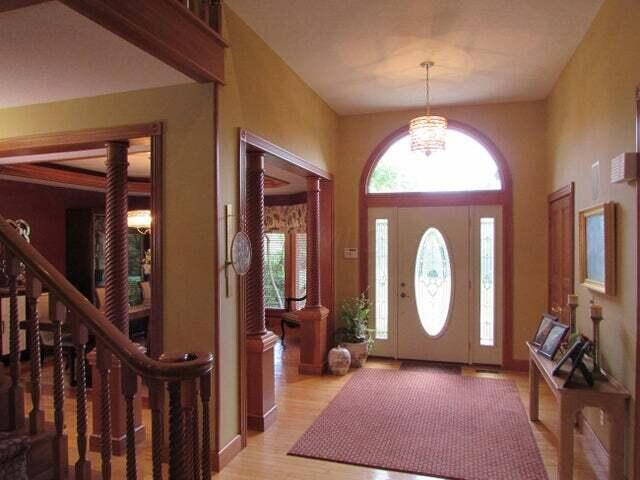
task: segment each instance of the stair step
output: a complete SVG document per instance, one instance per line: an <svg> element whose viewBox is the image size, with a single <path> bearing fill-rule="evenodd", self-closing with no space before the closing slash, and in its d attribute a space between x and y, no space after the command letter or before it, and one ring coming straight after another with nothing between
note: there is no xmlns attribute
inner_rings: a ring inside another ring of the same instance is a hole
<svg viewBox="0 0 640 480"><path fill-rule="evenodd" d="M16 432L16 435L25 435L29 437L31 445L27 457L27 472L30 480L53 480L57 478L56 469L56 455L60 454L63 466L68 464L67 451L68 443L66 434L63 436L62 443L59 448L59 454L56 444L55 427L51 424L45 422L44 431L34 435L29 434L26 428Z"/></svg>

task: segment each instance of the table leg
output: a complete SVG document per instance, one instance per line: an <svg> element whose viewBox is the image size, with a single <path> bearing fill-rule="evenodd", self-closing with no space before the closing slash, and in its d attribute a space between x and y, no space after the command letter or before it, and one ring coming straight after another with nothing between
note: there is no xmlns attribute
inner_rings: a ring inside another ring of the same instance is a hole
<svg viewBox="0 0 640 480"><path fill-rule="evenodd" d="M558 466L557 470L558 474L558 480L571 480L573 476L574 450L574 432L576 411L571 401L561 398L560 403L560 425L558 451Z"/></svg>
<svg viewBox="0 0 640 480"><path fill-rule="evenodd" d="M529 417L531 421L536 422L539 418L539 379L540 375L537 366L531 358L529 361Z"/></svg>
<svg viewBox="0 0 640 480"><path fill-rule="evenodd" d="M624 423L625 413L624 405L621 407L612 408L609 412L610 428L610 440L609 463L609 480L624 480L624 433L625 427Z"/></svg>

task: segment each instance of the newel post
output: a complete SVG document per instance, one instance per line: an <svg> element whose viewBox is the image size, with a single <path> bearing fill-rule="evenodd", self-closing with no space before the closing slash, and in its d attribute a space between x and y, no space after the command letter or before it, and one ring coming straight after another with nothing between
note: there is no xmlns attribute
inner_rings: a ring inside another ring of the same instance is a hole
<svg viewBox="0 0 640 480"><path fill-rule="evenodd" d="M266 328L265 314L263 269L264 253L264 153L247 153L247 228L252 247L252 259L247 280L246 310L247 332L247 353L248 427L253 430L264 431L275 421L276 416L274 366L274 347L278 337Z"/></svg>
<svg viewBox="0 0 640 480"><path fill-rule="evenodd" d="M320 375L324 372L326 365L327 339L327 319L329 312L327 308L321 305L320 296L320 196L321 186L319 177L307 177L307 298L305 308L297 314L302 324L299 374Z"/></svg>

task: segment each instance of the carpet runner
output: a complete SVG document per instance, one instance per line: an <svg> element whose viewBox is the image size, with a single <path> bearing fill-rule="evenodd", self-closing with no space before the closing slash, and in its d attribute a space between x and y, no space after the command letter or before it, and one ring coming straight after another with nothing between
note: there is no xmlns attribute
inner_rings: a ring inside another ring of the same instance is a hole
<svg viewBox="0 0 640 480"><path fill-rule="evenodd" d="M515 385L512 381L470 377L445 373L427 369L406 371L363 368L355 374L288 453L292 455L457 480L547 480L547 475L525 411Z"/></svg>

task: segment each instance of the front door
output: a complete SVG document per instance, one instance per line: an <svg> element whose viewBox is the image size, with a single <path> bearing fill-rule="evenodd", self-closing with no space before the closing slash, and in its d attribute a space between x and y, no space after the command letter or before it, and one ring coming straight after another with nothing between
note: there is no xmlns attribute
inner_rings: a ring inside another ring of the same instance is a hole
<svg viewBox="0 0 640 480"><path fill-rule="evenodd" d="M465 363L469 361L469 207L452 207L399 208L398 215L399 240L398 263L398 277L400 294L398 302L398 357L408 359L431 360Z"/></svg>
<svg viewBox="0 0 640 480"><path fill-rule="evenodd" d="M501 232L501 208L496 206L456 206L447 207L376 208L370 209L370 232L369 265L372 306L376 335L373 354L397 358L462 363L501 364L502 277Z"/></svg>

